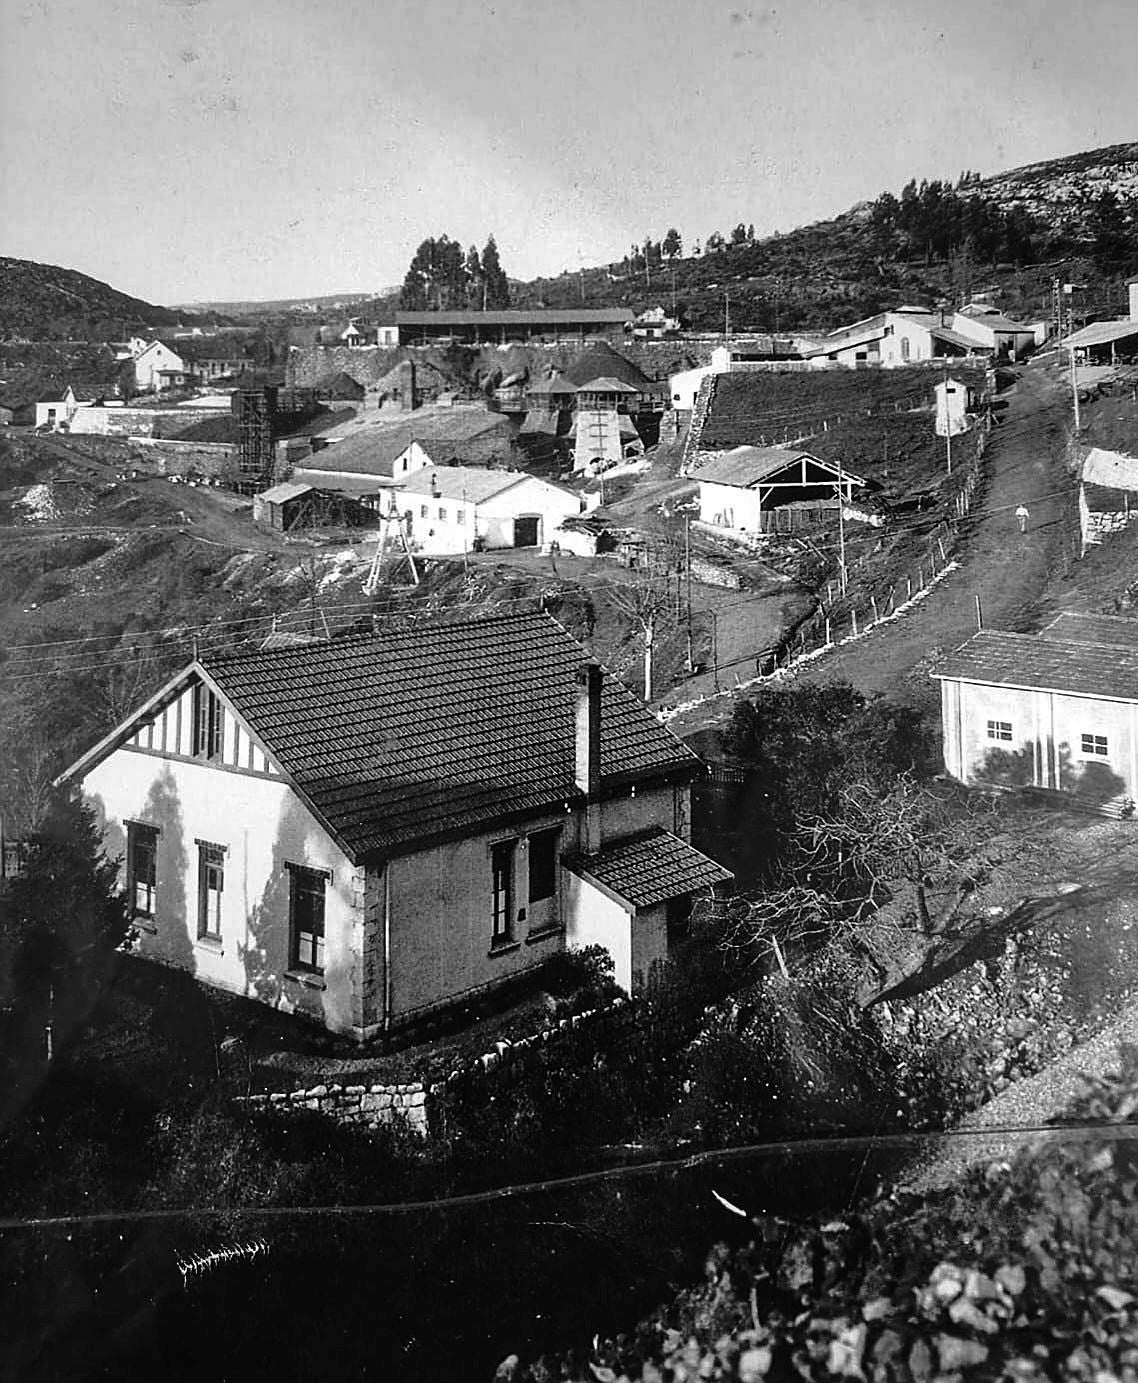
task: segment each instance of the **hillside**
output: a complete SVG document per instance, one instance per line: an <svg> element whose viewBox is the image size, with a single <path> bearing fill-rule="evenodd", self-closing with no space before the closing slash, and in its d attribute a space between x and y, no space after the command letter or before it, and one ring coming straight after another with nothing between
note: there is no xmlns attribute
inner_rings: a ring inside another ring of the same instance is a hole
<svg viewBox="0 0 1138 1383"><path fill-rule="evenodd" d="M1057 274L1086 286L1083 308L1104 315L1124 309L1124 278L1138 270L1138 143L1127 143L1039 163L983 178L974 173L909 187L856 205L835 218L759 239L734 243L730 226L703 246L702 253L666 260L653 244L646 266L643 253L608 266L514 286L518 306L627 303L636 309L673 303L693 329L722 330L726 314L736 329L811 331L911 301L959 300L978 291L996 289L1005 308L1036 316L1049 310L1052 278Z"/></svg>
<svg viewBox="0 0 1138 1383"><path fill-rule="evenodd" d="M185 314L126 295L100 281L72 269L3 256L0 260L0 339L40 341L124 339L132 333L177 326L188 320Z"/></svg>

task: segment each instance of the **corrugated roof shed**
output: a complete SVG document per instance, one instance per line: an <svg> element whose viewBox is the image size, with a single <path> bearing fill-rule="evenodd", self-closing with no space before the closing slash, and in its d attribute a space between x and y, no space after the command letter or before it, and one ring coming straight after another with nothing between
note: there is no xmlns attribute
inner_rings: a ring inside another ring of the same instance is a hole
<svg viewBox="0 0 1138 1383"><path fill-rule="evenodd" d="M960 680L990 685L1050 691L1128 701L1138 701L1138 652L1113 646L986 630L978 632L934 667L933 678Z"/></svg>
<svg viewBox="0 0 1138 1383"><path fill-rule="evenodd" d="M1064 339L1060 344L1065 348L1078 348L1110 343L1138 335L1138 320L1125 320L1098 322L1087 326Z"/></svg>
<svg viewBox="0 0 1138 1383"><path fill-rule="evenodd" d="M306 494L314 492L309 484L293 482L284 482L261 492L257 497L260 501L279 504L299 498Z"/></svg>
<svg viewBox="0 0 1138 1383"><path fill-rule="evenodd" d="M423 495L436 494L443 498L466 501L477 505L514 486L528 477L524 473L473 467L424 467L408 476L400 485L400 492Z"/></svg>
<svg viewBox="0 0 1138 1383"><path fill-rule="evenodd" d="M568 860L569 867L590 877L637 908L645 908L695 893L704 893L733 879L731 872L666 830L658 829L619 841L597 853Z"/></svg>
<svg viewBox="0 0 1138 1383"><path fill-rule="evenodd" d="M353 858L408 850L433 839L458 835L581 800L574 781L576 672L589 655L548 615L533 615L444 624L300 648L203 659L201 664ZM601 766L603 790L670 775L690 781L700 767L697 758L613 677L605 677L602 691Z"/></svg>
<svg viewBox="0 0 1138 1383"><path fill-rule="evenodd" d="M1073 612L1062 612L1041 631L1039 637L1053 640L1091 643L1130 649L1138 651L1138 620L1117 616L1092 615Z"/></svg>
<svg viewBox="0 0 1138 1383"><path fill-rule="evenodd" d="M695 474L694 479L747 488L770 478L805 459L810 465L818 467L836 480L839 473L836 466L801 449L777 447L758 447L742 446L710 458ZM852 472L843 469L842 480L852 485L860 485L865 482Z"/></svg>

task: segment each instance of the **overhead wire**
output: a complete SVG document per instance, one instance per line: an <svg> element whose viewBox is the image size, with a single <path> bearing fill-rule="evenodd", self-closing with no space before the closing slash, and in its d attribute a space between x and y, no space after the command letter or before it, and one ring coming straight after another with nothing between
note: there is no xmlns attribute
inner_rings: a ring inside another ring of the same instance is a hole
<svg viewBox="0 0 1138 1383"><path fill-rule="evenodd" d="M1035 1138L1043 1142L1086 1141L1096 1137L1112 1143L1138 1140L1138 1124L1115 1121L1082 1121L1065 1124L1021 1124L937 1131L837 1135L722 1146L686 1155L660 1158L448 1196L412 1200L317 1206L251 1206L105 1211L49 1216L0 1218L0 1232L80 1227L104 1223L243 1217L270 1219L298 1217L365 1215L389 1216L445 1211L643 1176L682 1172L757 1157L796 1157L889 1148L918 1150L932 1144ZM760 1223L765 1216L761 1212L749 1217Z"/></svg>

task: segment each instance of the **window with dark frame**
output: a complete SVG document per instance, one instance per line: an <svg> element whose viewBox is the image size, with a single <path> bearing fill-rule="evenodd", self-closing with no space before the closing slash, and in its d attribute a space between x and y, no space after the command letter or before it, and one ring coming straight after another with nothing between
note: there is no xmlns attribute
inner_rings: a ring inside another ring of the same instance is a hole
<svg viewBox="0 0 1138 1383"><path fill-rule="evenodd" d="M491 862L493 907L492 944L499 945L512 940L512 924L514 901L514 863L516 848L516 840L497 842L491 849Z"/></svg>
<svg viewBox="0 0 1138 1383"><path fill-rule="evenodd" d="M193 688L193 717L191 755L212 760L220 756L222 748L223 722L223 711L219 698L211 689L200 683Z"/></svg>
<svg viewBox="0 0 1138 1383"><path fill-rule="evenodd" d="M535 903L554 896L556 888L557 845L560 831L555 827L530 834L528 842L529 903Z"/></svg>
<svg viewBox="0 0 1138 1383"><path fill-rule="evenodd" d="M322 975L324 968L325 910L325 893L327 876L324 872L295 865L287 865L290 876L290 968Z"/></svg>
<svg viewBox="0 0 1138 1383"><path fill-rule="evenodd" d="M198 893L198 939L221 940L221 911L224 886L224 846L199 842Z"/></svg>
<svg viewBox="0 0 1138 1383"><path fill-rule="evenodd" d="M1108 737L1091 733L1082 733L1081 738L1081 754L1089 756L1108 756Z"/></svg>
<svg viewBox="0 0 1138 1383"><path fill-rule="evenodd" d="M1012 723L998 720L987 720L987 737L994 740L1011 742L1012 738Z"/></svg>
<svg viewBox="0 0 1138 1383"><path fill-rule="evenodd" d="M135 917L153 918L155 914L157 845L159 832L157 828L143 823L127 822L127 849L128 895L133 913Z"/></svg>

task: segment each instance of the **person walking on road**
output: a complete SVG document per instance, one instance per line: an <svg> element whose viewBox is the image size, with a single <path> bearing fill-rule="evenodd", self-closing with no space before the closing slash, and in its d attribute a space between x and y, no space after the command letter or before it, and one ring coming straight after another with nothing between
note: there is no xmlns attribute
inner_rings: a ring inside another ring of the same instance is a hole
<svg viewBox="0 0 1138 1383"><path fill-rule="evenodd" d="M1015 516L1017 520L1021 534L1026 533L1029 516L1029 509L1022 503L1015 509Z"/></svg>

